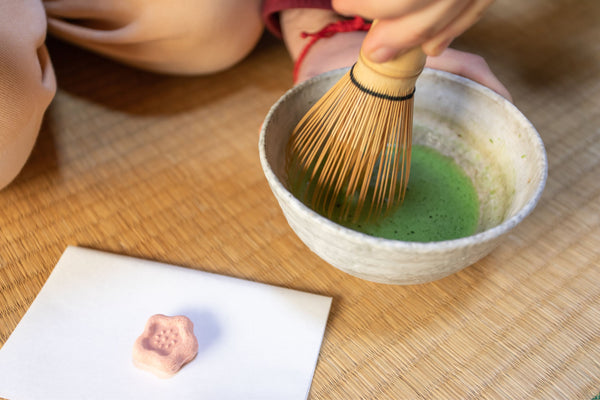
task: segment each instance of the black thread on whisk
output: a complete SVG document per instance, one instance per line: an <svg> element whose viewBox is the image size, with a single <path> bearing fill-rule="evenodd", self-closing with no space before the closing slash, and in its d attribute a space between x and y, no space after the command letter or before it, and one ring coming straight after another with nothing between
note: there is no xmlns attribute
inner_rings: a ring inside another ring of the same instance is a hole
<svg viewBox="0 0 600 400"><path fill-rule="evenodd" d="M413 88L412 92L406 95L400 96L395 96L384 94L379 93L367 88L359 83L356 79L353 72L354 66L350 70L350 78L353 84L359 89L364 92L368 94L385 100L396 101L404 101L409 99L413 97L416 89Z"/></svg>

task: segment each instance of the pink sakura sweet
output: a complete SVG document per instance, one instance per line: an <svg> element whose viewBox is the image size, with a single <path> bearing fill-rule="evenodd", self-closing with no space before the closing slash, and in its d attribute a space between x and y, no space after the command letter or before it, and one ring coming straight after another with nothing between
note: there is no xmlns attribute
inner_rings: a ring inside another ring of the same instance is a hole
<svg viewBox="0 0 600 400"><path fill-rule="evenodd" d="M182 366L194 359L198 351L198 343L193 331L193 324L190 319L185 316L167 316L157 313L148 319L144 331L137 339L133 348L133 362L136 367L149 371L161 378L169 378L179 371Z"/></svg>

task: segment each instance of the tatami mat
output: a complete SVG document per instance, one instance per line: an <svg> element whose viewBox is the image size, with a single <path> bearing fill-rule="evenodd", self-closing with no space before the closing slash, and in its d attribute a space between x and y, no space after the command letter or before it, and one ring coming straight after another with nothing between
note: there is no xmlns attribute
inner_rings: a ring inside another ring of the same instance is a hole
<svg viewBox="0 0 600 400"><path fill-rule="evenodd" d="M79 245L334 296L333 305L310 395L311 399L592 399L600 390L600 122L600 4L595 0L522 1L498 0L484 19L455 43L456 47L481 53L512 93L516 104L534 124L546 143L550 170L547 187L537 208L493 253L476 264L443 280L418 286L388 286L362 281L334 269L310 252L291 231L267 185L259 165L257 145L259 127L269 108L290 85L292 66L281 43L269 37L239 66L215 76L186 78L153 75L125 67L52 39L48 43L59 81L59 92L50 108L32 156L17 180L0 194L0 344L5 342L35 297L67 245Z"/></svg>

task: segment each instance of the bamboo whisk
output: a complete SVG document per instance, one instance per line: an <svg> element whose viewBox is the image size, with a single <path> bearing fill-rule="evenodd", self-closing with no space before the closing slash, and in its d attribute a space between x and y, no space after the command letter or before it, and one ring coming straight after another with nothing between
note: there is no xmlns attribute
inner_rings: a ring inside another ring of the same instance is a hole
<svg viewBox="0 0 600 400"><path fill-rule="evenodd" d="M419 46L391 61L379 64L371 62L361 53L358 60L351 70L318 101L298 123L289 140L287 147L286 162L289 182L292 190L303 202L327 217L354 221L377 219L402 202L405 195L409 174L412 138L413 98L416 80L424 68L425 56Z"/></svg>

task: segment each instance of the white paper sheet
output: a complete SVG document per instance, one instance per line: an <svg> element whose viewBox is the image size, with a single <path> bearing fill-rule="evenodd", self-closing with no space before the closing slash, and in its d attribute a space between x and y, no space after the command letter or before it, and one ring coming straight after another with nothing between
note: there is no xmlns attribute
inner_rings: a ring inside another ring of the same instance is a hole
<svg viewBox="0 0 600 400"><path fill-rule="evenodd" d="M205 400L250 399L306 399L314 372L331 304L331 298L149 261L70 246L65 251L40 293L0 351L0 396L13 400L122 399L201 399ZM199 345L198 356L170 379L161 379L132 365L132 349L134 341L142 332L147 319L158 312L167 315L186 315L192 320Z"/></svg>

